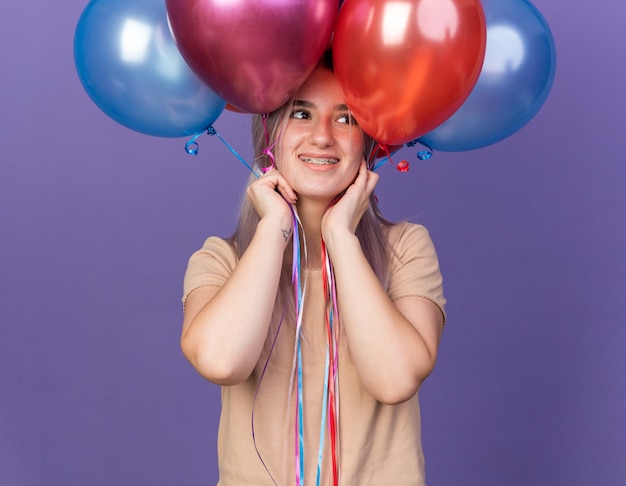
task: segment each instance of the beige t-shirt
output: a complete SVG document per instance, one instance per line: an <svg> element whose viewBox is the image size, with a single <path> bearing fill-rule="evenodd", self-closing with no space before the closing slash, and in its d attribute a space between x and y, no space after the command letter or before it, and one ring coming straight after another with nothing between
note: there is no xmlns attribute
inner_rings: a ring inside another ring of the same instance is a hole
<svg viewBox="0 0 626 486"><path fill-rule="evenodd" d="M222 407L218 437L219 486L265 485L295 485L294 423L295 417L295 385L289 395L294 352L295 329L293 324L282 323L264 374L266 356L262 357L252 375L239 385L222 387ZM425 485L418 395L399 405L385 405L374 399L363 387L344 340L339 349L339 442L340 484L349 485L418 486ZM317 467L326 355L325 308L321 270L305 271L307 293L303 313L303 331L302 358L303 364L305 484L315 485ZM420 296L431 300L444 312L445 301L437 257L427 230L422 226L402 222L390 231L390 241L395 241L388 294L392 300L410 296ZM228 243L217 237L208 238L202 249L192 255L185 276L183 301L196 288L207 285L222 286L237 264L236 255ZM329 440L326 432L324 459L321 484L328 484L329 470L328 458ZM241 305L246 305L246 297L241 295Z"/></svg>

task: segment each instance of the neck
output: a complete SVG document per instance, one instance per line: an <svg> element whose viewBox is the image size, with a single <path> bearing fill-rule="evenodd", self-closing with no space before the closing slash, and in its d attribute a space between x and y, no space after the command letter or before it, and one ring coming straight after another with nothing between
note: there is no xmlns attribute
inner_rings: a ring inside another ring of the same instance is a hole
<svg viewBox="0 0 626 486"><path fill-rule="evenodd" d="M319 201L299 200L296 206L306 241L307 245L307 266L310 268L318 268L321 264L321 223L324 215L328 207L329 201Z"/></svg>

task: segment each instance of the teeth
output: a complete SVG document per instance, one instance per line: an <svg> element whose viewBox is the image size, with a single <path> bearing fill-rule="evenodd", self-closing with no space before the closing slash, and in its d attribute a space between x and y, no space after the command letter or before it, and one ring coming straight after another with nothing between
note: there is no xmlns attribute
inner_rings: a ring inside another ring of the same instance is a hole
<svg viewBox="0 0 626 486"><path fill-rule="evenodd" d="M330 158L313 158L301 156L300 159L305 162L310 164L317 165L333 165L337 163L338 163L338 159Z"/></svg>

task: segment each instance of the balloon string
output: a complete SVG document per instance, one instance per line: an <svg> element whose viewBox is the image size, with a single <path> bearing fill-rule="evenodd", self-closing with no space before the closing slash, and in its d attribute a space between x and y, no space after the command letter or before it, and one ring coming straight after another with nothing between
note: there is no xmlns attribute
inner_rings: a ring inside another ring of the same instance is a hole
<svg viewBox="0 0 626 486"><path fill-rule="evenodd" d="M418 151L416 155L418 159L422 161L427 160L431 158L433 154L433 149L426 143L417 139L415 139L406 143L406 146L410 148L413 147L419 143L426 149L424 150Z"/></svg>
<svg viewBox="0 0 626 486"><path fill-rule="evenodd" d="M372 169L370 170L374 171L376 170L386 163L389 162L391 163L391 155L389 151L388 146L383 144L378 144L378 147L386 152L387 155L374 165ZM375 149L374 151L375 155L378 150L376 149Z"/></svg>
<svg viewBox="0 0 626 486"><path fill-rule="evenodd" d="M262 119L263 124L266 143L267 144L269 145L269 133L267 127L267 118L268 114L267 113L263 113L261 117Z"/></svg>
<svg viewBox="0 0 626 486"><path fill-rule="evenodd" d="M254 171L254 170L236 150L219 134L215 128L211 126L207 129L206 134L213 136L217 136L218 138L230 151L248 170L258 178L261 176ZM205 132L201 132L193 136L185 145L185 150L189 155L198 156L199 146L196 140Z"/></svg>
<svg viewBox="0 0 626 486"><path fill-rule="evenodd" d="M253 401L251 422L252 436L254 447L258 457L273 483L277 486L277 484L263 458L257 446L255 428L255 411L257 400L261 385L267 369L269 362L274 350L284 319L286 308L286 304L283 309L271 347L261 373L259 379L255 392Z"/></svg>
<svg viewBox="0 0 626 486"><path fill-rule="evenodd" d="M318 459L316 481L316 486L320 486L321 482L321 472L323 459L324 443L327 416L328 412L327 403L328 405L328 380L325 380L324 385L322 404L322 410L320 432L318 454ZM330 367L330 351L327 346L325 362L325 376L328 376Z"/></svg>
<svg viewBox="0 0 626 486"><path fill-rule="evenodd" d="M255 177L259 178L260 176L230 144L211 126L207 130L207 134L212 136L216 135L219 139L231 152ZM424 161L430 159L433 155L433 150L428 144L418 139L405 143L405 146L411 148L419 143L426 148L417 152L416 156L419 160ZM264 173L275 166L275 157L272 151L276 143L269 145L269 135L266 123L266 114L263 114L263 121L266 139L268 147L262 151L270 158L272 162L270 166L260 170ZM199 151L199 145L196 140L205 132L200 132L192 137L185 145L185 151L190 155L197 156ZM375 171L383 165L388 162L393 164L388 146L384 144L379 144L379 147L385 151L387 155L373 166L370 170ZM408 162L402 161L395 167L402 172L408 171ZM376 157L372 154L372 158ZM372 152L375 154L376 150Z"/></svg>
<svg viewBox="0 0 626 486"><path fill-rule="evenodd" d="M338 443L339 421L339 392L338 369L339 338L340 334L339 325L339 318L334 270L324 241L322 238L321 247L322 273L323 287L326 305L325 318L325 323L327 342L322 410L316 482L316 486L320 486L325 436L327 427L330 446L331 484L335 486L339 485L339 458ZM330 205L334 205L340 198L336 198Z"/></svg>
<svg viewBox="0 0 626 486"><path fill-rule="evenodd" d="M406 143L405 146L409 148L416 146L418 143L425 147L425 149L417 152L416 156L419 160L424 161L430 159L433 155L433 149L429 145L422 141L415 139L411 141ZM382 159L376 163L372 169L374 171L381 167L383 165L388 162L392 162L387 146L383 145L379 145L381 149L385 150L388 154ZM407 171L405 170L401 170L403 166L395 167L402 171Z"/></svg>
<svg viewBox="0 0 626 486"><path fill-rule="evenodd" d="M324 289L326 301L326 308L327 353L329 360L325 384L327 403L323 404L328 417L328 426L330 445L331 468L332 474L332 486L338 486L339 478L338 449L339 409L338 355L339 347L339 320L334 271L325 243L322 240L323 275Z"/></svg>
<svg viewBox="0 0 626 486"><path fill-rule="evenodd" d="M293 392L294 378L296 382L296 399L295 436L295 477L296 485L300 486L304 485L304 429L303 396L302 350L301 343L302 336L303 308L306 291L306 282L302 283L302 266L306 264L307 258L305 237L302 232L302 245L305 254L301 256L300 235L301 222L294 206L291 206L293 221L293 238L292 284L295 296L295 310L296 324L294 350L294 359L289 388L289 396L291 397Z"/></svg>
<svg viewBox="0 0 626 486"><path fill-rule="evenodd" d="M332 352L333 357L334 357L331 370L332 374L329 379L330 383L329 386L331 391L329 404L329 408L332 414L330 419L331 431L331 438L333 465L334 478L333 482L334 486L338 486L339 482L339 451L338 447L339 441L339 377L338 373L339 361L340 322L339 317L337 293L333 266L327 251L326 256L329 278L329 315L330 339L333 347Z"/></svg>
<svg viewBox="0 0 626 486"><path fill-rule="evenodd" d="M185 145L185 151L190 155L197 156L198 154L199 146L197 142L195 141L205 132L200 132L192 137Z"/></svg>
<svg viewBox="0 0 626 486"><path fill-rule="evenodd" d="M379 146L386 154L386 155L378 165L374 167L374 170L378 167L382 165L384 163L388 162L393 164L390 151L388 145L384 144L379 144Z"/></svg>
<svg viewBox="0 0 626 486"><path fill-rule="evenodd" d="M267 113L262 113L262 119L267 147L263 150L263 154L268 156L272 162L269 166L261 169L263 173L268 171L275 167L275 157L272 151L275 145L275 142L270 145L270 139L266 121L267 119Z"/></svg>

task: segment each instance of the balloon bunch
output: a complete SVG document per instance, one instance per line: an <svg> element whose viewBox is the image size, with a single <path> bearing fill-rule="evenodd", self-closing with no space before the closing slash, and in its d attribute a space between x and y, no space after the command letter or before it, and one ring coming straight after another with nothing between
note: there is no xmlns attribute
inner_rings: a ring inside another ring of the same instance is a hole
<svg viewBox="0 0 626 486"><path fill-rule="evenodd" d="M534 116L547 97L554 76L555 50L551 33L540 13L526 0L225 0L91 0L78 21L74 42L75 63L82 85L98 107L120 124L142 133L165 137L189 136L207 130L226 108L243 113L269 113L284 104L313 71L324 51L332 46L336 75L348 104L360 126L384 147L394 149L417 140L437 150L468 150L494 143L516 132Z"/></svg>

